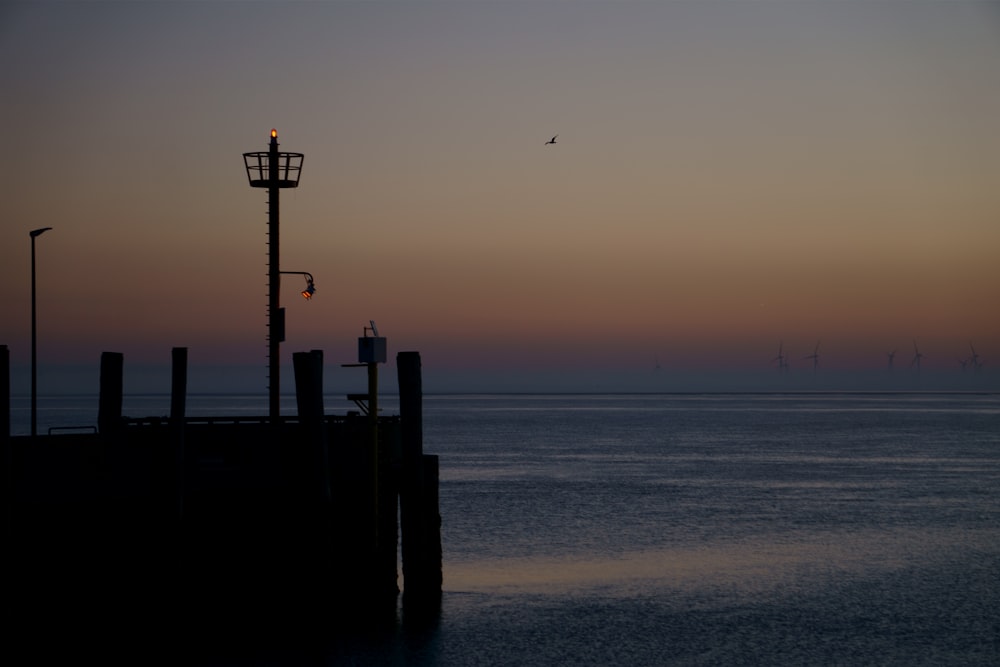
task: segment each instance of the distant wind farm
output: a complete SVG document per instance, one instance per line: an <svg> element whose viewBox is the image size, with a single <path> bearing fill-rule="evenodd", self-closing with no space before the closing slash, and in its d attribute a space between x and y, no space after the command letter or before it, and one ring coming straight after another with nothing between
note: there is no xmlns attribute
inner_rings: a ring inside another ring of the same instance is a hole
<svg viewBox="0 0 1000 667"><path fill-rule="evenodd" d="M968 372L979 373L986 365L985 359L977 350L974 344L970 341L968 354L964 352L957 357L957 364L961 372ZM779 341L776 355L770 359L769 365L775 367L779 373L787 373L791 371L790 355L784 341ZM911 340L913 354L908 365L907 369L917 373L921 372L923 363L928 357L920 348L916 340ZM801 357L801 361L808 362L813 374L820 371L820 341L814 345L812 352ZM884 352L885 364L884 369L890 373L896 370L895 360L899 348L894 348L889 351Z"/></svg>

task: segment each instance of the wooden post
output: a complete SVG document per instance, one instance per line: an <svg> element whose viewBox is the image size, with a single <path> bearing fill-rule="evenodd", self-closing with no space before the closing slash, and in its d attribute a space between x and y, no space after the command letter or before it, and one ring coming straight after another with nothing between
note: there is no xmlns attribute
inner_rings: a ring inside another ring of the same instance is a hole
<svg viewBox="0 0 1000 667"><path fill-rule="evenodd" d="M172 422L184 421L186 414L187 363L187 347L174 347L172 351L171 400L170 417Z"/></svg>
<svg viewBox="0 0 1000 667"><path fill-rule="evenodd" d="M382 475L379 446L378 421L378 368L376 362L369 362L367 366L368 386L368 408L369 432L373 474L372 481L372 518L373 544L374 554L381 554L380 525L380 479Z"/></svg>
<svg viewBox="0 0 1000 667"><path fill-rule="evenodd" d="M403 454L403 467L412 473L418 469L419 457L423 454L422 431L422 384L421 361L419 352L398 352L396 361L398 378Z"/></svg>
<svg viewBox="0 0 1000 667"><path fill-rule="evenodd" d="M283 442L282 456L284 473L283 485L285 498L283 504L287 508L282 529L287 541L282 547L291 558L282 562L295 596L314 595L311 601L326 600L333 574L332 500L323 398L323 352L319 350L292 353L300 434L298 439Z"/></svg>
<svg viewBox="0 0 1000 667"><path fill-rule="evenodd" d="M187 347L174 347L172 352L171 398L170 417L171 440L174 450L173 465L174 489L176 501L176 517L179 521L183 515L185 488L185 477L184 473L185 459L184 445L186 412L187 367Z"/></svg>
<svg viewBox="0 0 1000 667"><path fill-rule="evenodd" d="M396 360L399 391L401 452L402 464L400 487L400 515L402 564L405 590L415 589L420 570L421 541L420 536L420 513L418 503L420 495L420 457L422 453L422 387L421 364L419 352L398 352Z"/></svg>
<svg viewBox="0 0 1000 667"><path fill-rule="evenodd" d="M0 439L5 440L11 436L10 405L10 357L7 345L0 345Z"/></svg>
<svg viewBox="0 0 1000 667"><path fill-rule="evenodd" d="M3 531L5 543L9 548L12 518L13 496L13 459L10 417L10 357L7 345L0 345L0 443L2 451L2 471L0 471L0 483L2 487L3 519L4 523Z"/></svg>
<svg viewBox="0 0 1000 667"><path fill-rule="evenodd" d="M441 522L439 503L439 457L435 455L422 455L421 460L421 480L422 548L421 569L418 580L418 593L428 601L433 600L435 595L439 598L441 593L443 581L442 568L442 554L440 530Z"/></svg>
<svg viewBox="0 0 1000 667"><path fill-rule="evenodd" d="M123 379L123 353L103 352L101 357L99 411L98 418L98 430L103 435L110 435L120 430L122 423Z"/></svg>
<svg viewBox="0 0 1000 667"><path fill-rule="evenodd" d="M300 459L305 467L302 471L310 489L310 495L324 506L324 513L328 510L331 499L328 454L326 442L323 397L323 350L313 350L309 352L298 352L293 354L297 405L299 420L303 430L304 446L311 454Z"/></svg>
<svg viewBox="0 0 1000 667"><path fill-rule="evenodd" d="M404 602L409 603L427 604L439 599L442 581L441 568L440 519L438 503L438 456L424 456L422 442L422 382L420 357L418 352L400 352L397 356L397 368L399 384L401 443L403 464L400 499L404 588Z"/></svg>

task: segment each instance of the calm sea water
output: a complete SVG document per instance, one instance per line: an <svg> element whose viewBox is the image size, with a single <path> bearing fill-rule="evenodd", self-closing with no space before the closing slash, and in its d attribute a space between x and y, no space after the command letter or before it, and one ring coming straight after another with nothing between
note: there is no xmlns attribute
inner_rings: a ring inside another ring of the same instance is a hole
<svg viewBox="0 0 1000 667"><path fill-rule="evenodd" d="M325 638L309 646L241 647L237 663L391 665L833 665L997 665L1000 655L1000 394L887 394L707 395L525 395L425 396L425 452L440 454L445 588L440 618L414 628L402 612L392 626ZM40 428L95 423L96 399L43 399ZM191 414L264 414L266 397L191 397ZM125 412L133 417L168 413L167 396L127 398ZM14 432L26 431L27 404L14 401ZM331 396L328 413L349 409ZM397 411L393 396L382 399L386 413Z"/></svg>

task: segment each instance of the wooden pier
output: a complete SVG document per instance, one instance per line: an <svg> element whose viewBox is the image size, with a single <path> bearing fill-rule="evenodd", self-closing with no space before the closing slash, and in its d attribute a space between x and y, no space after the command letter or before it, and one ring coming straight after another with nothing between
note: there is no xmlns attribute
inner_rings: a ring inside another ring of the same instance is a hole
<svg viewBox="0 0 1000 667"><path fill-rule="evenodd" d="M396 613L400 584L397 560L402 555L404 614L437 613L442 583L437 456L423 454L420 354L412 351L397 354L400 415L380 416L376 410L328 416L323 411L322 351L293 354L298 415L291 417L190 417L186 415L186 348L174 348L170 416L135 419L122 417L123 355L103 353L97 428L89 432L59 432L34 437L10 435L9 353L0 346L0 435L4 449L3 497L8 590L17 614L36 620L57 613L96 614L109 607L122 614L174 614L200 619L201 625L308 620L324 622Z"/></svg>

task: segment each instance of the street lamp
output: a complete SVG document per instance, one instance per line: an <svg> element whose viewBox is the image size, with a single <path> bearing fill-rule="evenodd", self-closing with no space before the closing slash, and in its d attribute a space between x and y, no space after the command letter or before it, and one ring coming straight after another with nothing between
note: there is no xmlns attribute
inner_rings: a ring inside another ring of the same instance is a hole
<svg viewBox="0 0 1000 667"><path fill-rule="evenodd" d="M306 287L301 291L301 295L307 300L311 300L311 299L316 291L312 274L307 272L287 271L280 271L280 274L303 275L306 280Z"/></svg>
<svg viewBox="0 0 1000 667"><path fill-rule="evenodd" d="M285 309L282 307L278 307L275 313L275 317L271 319L269 326L269 332L270 340L279 343L285 341ZM313 278L311 274L307 272L278 271L279 278L283 274L301 275L305 276L307 285L301 292L302 296L307 300L311 299L316 290Z"/></svg>
<svg viewBox="0 0 1000 667"><path fill-rule="evenodd" d="M35 239L43 233L52 229L51 226L30 231L31 245L31 436L37 436L37 342L36 307L36 274L35 251Z"/></svg>

